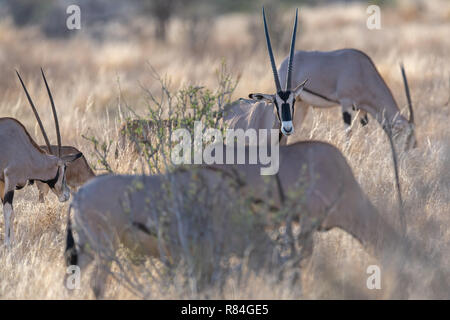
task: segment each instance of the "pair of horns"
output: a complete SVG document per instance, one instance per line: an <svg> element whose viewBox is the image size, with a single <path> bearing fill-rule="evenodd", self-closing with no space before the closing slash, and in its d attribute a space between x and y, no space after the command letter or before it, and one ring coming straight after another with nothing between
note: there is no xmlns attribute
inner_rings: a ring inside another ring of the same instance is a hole
<svg viewBox="0 0 450 320"><path fill-rule="evenodd" d="M52 154L52 149L49 140L37 111L33 102L23 81L18 71L16 69L16 73L26 94L28 100L36 118L43 136L48 149L49 153ZM45 76L43 69L41 67L41 73L44 80L49 98L51 103L52 111L55 123L57 139L58 147L58 152L57 156L61 158L61 138L58 119L54 102L52 95Z"/></svg>
<svg viewBox="0 0 450 320"><path fill-rule="evenodd" d="M409 87L407 80L405 71L403 63L400 63L400 66L403 80L407 99L410 116L409 117L409 123L414 124L414 116L412 104Z"/></svg>
<svg viewBox="0 0 450 320"><path fill-rule="evenodd" d="M273 53L269 34L266 20L264 6L262 12L263 16L264 28L269 56L271 64L275 82L277 92L282 91L279 78L275 61ZM286 80L285 91L291 90L292 86L292 80L293 59L295 47L296 32L297 28L298 14L298 9L296 9L296 12L293 32L291 41L290 52L288 63L287 78Z"/></svg>

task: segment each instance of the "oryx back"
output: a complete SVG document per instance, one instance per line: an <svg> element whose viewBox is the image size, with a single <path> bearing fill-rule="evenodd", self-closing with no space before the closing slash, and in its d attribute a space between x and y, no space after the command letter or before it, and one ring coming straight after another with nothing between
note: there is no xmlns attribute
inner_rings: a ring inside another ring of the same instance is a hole
<svg viewBox="0 0 450 320"><path fill-rule="evenodd" d="M4 169L16 170L14 177L19 185L24 186L29 178L42 179L46 179L51 174L55 174L57 170L52 170L57 161L55 157L51 157L35 143L26 129L20 122L12 118L0 118L0 150L2 150L0 157L0 180L4 181ZM46 169L42 173L38 168ZM49 164L49 158L53 160ZM50 169L52 173L48 172Z"/></svg>

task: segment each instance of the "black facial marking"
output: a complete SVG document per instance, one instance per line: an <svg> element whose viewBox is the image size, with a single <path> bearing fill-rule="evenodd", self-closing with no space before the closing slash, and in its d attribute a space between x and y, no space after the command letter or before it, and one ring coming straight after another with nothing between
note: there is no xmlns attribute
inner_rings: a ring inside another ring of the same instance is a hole
<svg viewBox="0 0 450 320"><path fill-rule="evenodd" d="M343 113L343 118L344 122L348 125L351 125L351 114L346 111L344 112Z"/></svg>
<svg viewBox="0 0 450 320"><path fill-rule="evenodd" d="M8 191L5 195L4 199L3 200L3 205L5 205L6 203L10 203L8 204L12 205L14 195L14 191Z"/></svg>
<svg viewBox="0 0 450 320"><path fill-rule="evenodd" d="M368 118L367 113L365 116L360 119L360 122L362 126L363 126L367 125L369 121Z"/></svg>
<svg viewBox="0 0 450 320"><path fill-rule="evenodd" d="M287 100L289 97L291 93L291 91L279 91L277 94L280 98L282 100L285 102L287 102Z"/></svg>
<svg viewBox="0 0 450 320"><path fill-rule="evenodd" d="M292 92L290 91L279 91L277 94L280 99L284 102L281 106L281 117L280 121L292 121L292 117L291 110L294 106L295 101L294 100L292 106L287 103L287 101L289 98ZM277 102L276 100L278 99L275 99L275 104L277 108L278 113L279 111L279 107Z"/></svg>
<svg viewBox="0 0 450 320"><path fill-rule="evenodd" d="M291 110L291 108L289 104L285 103L283 103L281 107L281 113L282 121L292 121Z"/></svg>

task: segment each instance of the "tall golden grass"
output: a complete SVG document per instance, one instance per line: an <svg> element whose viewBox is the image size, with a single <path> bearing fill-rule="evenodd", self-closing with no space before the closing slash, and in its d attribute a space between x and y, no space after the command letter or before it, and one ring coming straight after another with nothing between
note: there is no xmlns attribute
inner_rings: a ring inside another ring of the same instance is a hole
<svg viewBox="0 0 450 320"><path fill-rule="evenodd" d="M78 146L90 161L94 161L90 144L80 136L90 134L109 140L117 139L120 111L127 115L127 105L143 116L146 109L146 100L142 86L157 91L159 84L152 76L149 64L161 74L170 78L172 89L188 83L216 87L216 72L224 58L233 74L241 77L234 98L246 97L249 92L273 92L273 82L262 31L251 34L250 22L261 17L239 14L217 17L209 40L202 51L193 53L189 48L180 21L173 21L167 44L159 42L150 37L149 21L137 20L126 26L114 24L106 25L107 41L94 42L81 31L69 40L48 40L35 28L17 29L7 20L0 21L0 115L18 118L40 144L43 140L14 73L14 68L20 70L36 103L52 142L56 141L49 103L39 72L40 65L45 69L56 101L64 144ZM366 6L359 4L301 8L297 50L329 50L351 47L365 51L374 61L393 93L403 113L408 113L398 63L403 60L407 71L414 105L419 148L400 155L400 177L406 209L408 236L421 240L450 267L450 131L448 123L450 119L450 3L446 1L424 1L420 7L398 0L398 6L382 8L382 29L371 31L366 28ZM0 246L0 299L35 299L94 298L85 280L82 288L69 295L63 285L65 269L63 257L67 204L60 204L52 194L44 205L37 203L37 192L33 186L15 193L15 217L16 243L11 250ZM382 290L366 290L366 267L376 263L352 237L340 231L335 230L315 236L315 251L309 264L302 272L302 291L287 290L286 284L256 276L248 287L236 287L231 280L225 291L225 298L313 299L318 298L391 298L390 275L382 276ZM303 127L296 134L296 139L315 139L329 142L337 146L347 158L360 184L376 206L392 224L396 224L397 209L388 141L374 118L366 127L357 129L349 144L345 140L340 111L336 109L310 111ZM110 280L106 298L119 299L136 297L118 282ZM129 158L123 157L118 160L111 158L115 171L130 173L137 170ZM175 287L164 291L155 288L155 298L183 298ZM286 32L290 34L292 11L287 11L281 20L270 23L286 23ZM427 298L426 289L410 292L410 298ZM276 58L279 64L287 53L275 50ZM3 242L4 224L0 223L0 242ZM419 281L424 276L419 271L415 280Z"/></svg>

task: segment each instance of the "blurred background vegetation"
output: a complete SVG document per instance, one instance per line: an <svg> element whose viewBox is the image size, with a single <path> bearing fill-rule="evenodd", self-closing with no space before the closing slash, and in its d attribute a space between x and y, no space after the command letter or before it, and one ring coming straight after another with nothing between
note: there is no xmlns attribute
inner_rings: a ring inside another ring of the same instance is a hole
<svg viewBox="0 0 450 320"><path fill-rule="evenodd" d="M248 13L260 10L261 6L274 7L271 11L275 13L288 7L305 5L325 5L339 2L344 3L357 2L372 3L382 5L395 4L395 0L374 0L370 1L354 0L281 0L276 2L265 0L138 0L124 1L113 0L0 0L0 12L2 18L10 15L17 26L38 25L47 37L67 37L74 34L65 27L67 15L66 10L69 5L74 4L80 6L82 26L95 38L102 38L100 26L108 22L113 21L125 24L138 17L151 18L154 35L157 39L164 41L166 40L171 19L176 18L182 18L193 37L203 23L210 24L215 16L228 13Z"/></svg>

